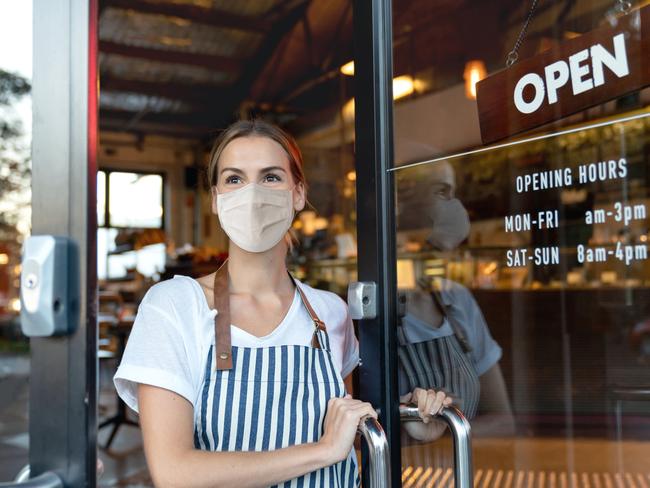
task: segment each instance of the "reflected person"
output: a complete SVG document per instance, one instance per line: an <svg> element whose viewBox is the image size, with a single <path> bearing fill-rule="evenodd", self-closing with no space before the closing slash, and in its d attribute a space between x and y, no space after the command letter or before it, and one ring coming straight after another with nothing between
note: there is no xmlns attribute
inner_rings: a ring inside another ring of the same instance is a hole
<svg viewBox="0 0 650 488"><path fill-rule="evenodd" d="M474 433L481 435L507 435L513 432L512 412L499 362L502 350L491 335L486 322L470 291L462 285L448 279L418 277L414 287L399 290L400 320L398 326L398 348L400 401L417 403L420 408L427 398L447 395L471 422ZM470 225L468 214L461 202L455 196L455 174L450 162L443 161L428 169L427 191L422 191L417 199L420 209L425 205L428 210L426 242L436 251L449 252L457 248L469 235ZM412 422L404 424L404 429L414 440L431 441L441 436L447 425L436 420L425 424Z"/></svg>

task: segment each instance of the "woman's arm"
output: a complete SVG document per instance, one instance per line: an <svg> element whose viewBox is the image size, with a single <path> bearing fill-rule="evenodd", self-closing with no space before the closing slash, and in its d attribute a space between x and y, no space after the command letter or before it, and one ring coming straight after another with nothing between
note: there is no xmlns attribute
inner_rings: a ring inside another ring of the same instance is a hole
<svg viewBox="0 0 650 488"><path fill-rule="evenodd" d="M498 362L479 377L481 390L479 403L481 412L492 412L508 414L512 414L511 407L503 375Z"/></svg>
<svg viewBox="0 0 650 488"><path fill-rule="evenodd" d="M150 473L156 487L236 487L249 488L264 487L282 482L343 460L350 451L359 420L366 415L377 416L369 404L348 398L338 398L330 400L325 420L324 434L319 442L293 446L273 451L257 452L215 452L196 450L193 441L193 407L186 399L168 390L140 383L138 390L141 429L143 434L145 452Z"/></svg>
<svg viewBox="0 0 650 488"><path fill-rule="evenodd" d="M480 395L478 416L471 422L473 434L479 437L513 435L516 429L514 419L510 402L502 372L498 362L479 377L480 385Z"/></svg>

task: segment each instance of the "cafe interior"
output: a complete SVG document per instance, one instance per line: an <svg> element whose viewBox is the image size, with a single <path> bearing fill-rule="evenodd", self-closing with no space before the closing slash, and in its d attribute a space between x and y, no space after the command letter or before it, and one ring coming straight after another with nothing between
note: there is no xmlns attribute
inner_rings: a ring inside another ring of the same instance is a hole
<svg viewBox="0 0 650 488"><path fill-rule="evenodd" d="M422 280L451 280L470 292L501 352L500 362L515 430L500 429L498 415L477 426L474 439L475 487L647 488L650 483L650 265L641 250L630 259L585 259L586 246L611 250L622 243L646 243L650 148L650 90L642 88L570 115L559 113L553 122L484 146L477 107L477 82L505 68L509 53L515 51L519 59L528 59L612 22L619 2L609 0L544 0L531 11L529 2L394 0L393 5L393 131L398 289L411 290ZM258 117L278 124L296 137L304 157L310 206L297 215L292 230L299 243L289 257L288 266L302 281L345 297L348 284L357 280L358 220L356 193L361 184L354 171L366 162L355 159L353 5L347 0L155 0L102 0L99 15L99 136L97 202L97 258L99 283L100 441L113 463L133 466L137 421L116 398L110 382L140 300L153 284L180 274L196 277L211 273L227 257L227 239L211 209L205 170L210 147L220 130L236 119ZM524 173L549 171L625 157L627 177L519 195L516 178ZM403 486L450 486L450 439L431 444L403 445ZM441 249L430 242L432 219L427 207L441 180L467 211L470 224L466 237L454 249ZM507 230L505 216L558 209L562 223L556 228ZM596 225L586 224L581 216L593 209L613 212L616 201L638 209L628 221L607 220ZM550 262L511 264L508 249L551 249ZM636 12L649 2L631 2Z"/></svg>

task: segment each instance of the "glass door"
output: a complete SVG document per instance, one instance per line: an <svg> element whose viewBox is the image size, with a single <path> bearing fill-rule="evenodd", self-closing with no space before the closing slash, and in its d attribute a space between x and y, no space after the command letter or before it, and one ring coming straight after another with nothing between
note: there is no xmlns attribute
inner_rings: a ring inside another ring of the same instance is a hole
<svg viewBox="0 0 650 488"><path fill-rule="evenodd" d="M390 273L395 337L389 342L397 357L385 364L397 371L396 390L391 390L393 404L417 387L444 391L471 421L475 487L591 488L595 487L644 488L650 483L650 361L648 225L650 152L650 80L647 69L650 11L646 3L587 0L574 2L431 2L392 0L392 94L394 158L389 172L394 194L385 197L394 221L394 269ZM452 486L453 458L449 432L430 423L428 428L399 427L402 486Z"/></svg>

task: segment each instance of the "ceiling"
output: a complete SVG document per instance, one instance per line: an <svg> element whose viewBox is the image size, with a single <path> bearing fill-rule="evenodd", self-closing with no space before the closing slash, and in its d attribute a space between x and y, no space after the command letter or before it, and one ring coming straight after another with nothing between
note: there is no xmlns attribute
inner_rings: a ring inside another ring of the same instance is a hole
<svg viewBox="0 0 650 488"><path fill-rule="evenodd" d="M289 128L295 134L331 120L346 101L353 97L353 78L341 75L338 68L353 57L352 20L352 0L100 0L99 39L100 99L100 126L102 130L123 131L144 135L154 133L208 140L229 123L242 116L261 115ZM463 81L463 67L469 59L484 59L490 72L501 69L528 12L529 3L516 0L393 0L394 36L393 73L429 77L426 92L436 91ZM579 33L593 27L593 18L603 18L600 10L611 7L613 0L547 0L540 2L521 49L522 56L534 54L540 47L542 38L560 38L566 29Z"/></svg>
<svg viewBox="0 0 650 488"><path fill-rule="evenodd" d="M311 0L136 0L101 0L100 5L99 33L100 107L100 129L146 134L153 133L203 138L217 131L239 116L269 112L281 123L286 123L311 107L292 103L312 81L329 71L336 71L342 62L351 58L351 4L344 0L315 1ZM320 98L321 105L328 101Z"/></svg>

